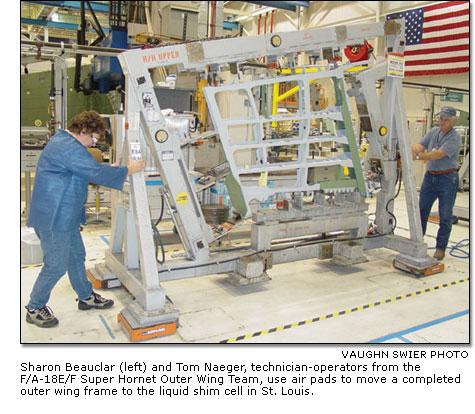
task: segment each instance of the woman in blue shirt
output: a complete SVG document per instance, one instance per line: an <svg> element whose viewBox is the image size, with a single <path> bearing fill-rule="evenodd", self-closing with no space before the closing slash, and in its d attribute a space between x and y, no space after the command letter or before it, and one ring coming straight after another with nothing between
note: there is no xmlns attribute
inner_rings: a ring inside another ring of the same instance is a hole
<svg viewBox="0 0 475 414"><path fill-rule="evenodd" d="M78 309L83 310L94 308L110 308L114 301L104 298L92 291L92 285L86 277L85 262L86 253L79 229L81 224L85 224L85 206L89 182L121 191L125 177L144 170L144 161L130 161L127 167L123 166L102 164L97 162L86 149L93 146L105 131L104 121L96 111L86 111L72 118L67 130L59 130L50 140L38 160L29 217L27 225L33 227L40 240L43 253L43 266L34 285L27 308L26 321L41 327L50 327L58 324L58 320L47 305L52 290L60 278L67 272L72 286L78 296Z"/></svg>

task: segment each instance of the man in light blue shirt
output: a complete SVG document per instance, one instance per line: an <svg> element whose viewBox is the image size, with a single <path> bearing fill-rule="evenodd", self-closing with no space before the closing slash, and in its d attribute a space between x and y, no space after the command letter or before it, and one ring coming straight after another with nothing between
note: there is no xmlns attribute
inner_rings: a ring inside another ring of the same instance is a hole
<svg viewBox="0 0 475 414"><path fill-rule="evenodd" d="M439 215L440 223L437 235L436 248L434 258L441 261L444 257L452 227L453 210L458 188L458 176L457 172L459 151L461 146L461 137L453 127L457 119L457 113L453 107L445 106L438 115L440 120L440 126L432 128L423 138L420 143L413 146L412 151L413 159L426 160L426 173L420 190L419 203L423 235L426 231L427 223L434 201L439 199Z"/></svg>
<svg viewBox="0 0 475 414"><path fill-rule="evenodd" d="M130 162L127 167L123 166L102 164L97 162L87 149L93 146L105 131L105 123L96 111L86 111L72 118L67 130L60 130L51 138L38 160L30 211L27 225L33 227L41 242L44 263L35 283L27 307L26 321L41 327L51 327L58 324L58 320L47 305L52 289L63 275L67 272L72 286L78 296L78 309L83 310L94 308L104 309L113 306L113 301L102 297L92 290L92 285L87 278L84 261L86 254L79 228L81 224L85 224L85 206L89 182L111 188L121 190L126 177L144 169L144 161Z"/></svg>

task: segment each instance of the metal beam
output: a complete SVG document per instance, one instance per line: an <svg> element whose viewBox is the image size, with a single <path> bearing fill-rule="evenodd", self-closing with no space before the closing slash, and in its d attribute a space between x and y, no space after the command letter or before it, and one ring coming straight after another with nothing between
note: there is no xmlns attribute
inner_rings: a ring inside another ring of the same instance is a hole
<svg viewBox="0 0 475 414"><path fill-rule="evenodd" d="M38 48L41 48L42 52L46 49L55 49L64 50L65 53L88 55L105 56L111 56L115 57L121 53L126 51L126 49L111 48L105 47L99 47L83 45L64 43L46 42L42 42L27 40L21 40L22 45L30 46Z"/></svg>
<svg viewBox="0 0 475 414"><path fill-rule="evenodd" d="M247 11L237 10L239 9L226 8L226 6L223 10L224 14L236 15L239 16L252 17L251 13Z"/></svg>
<svg viewBox="0 0 475 414"><path fill-rule="evenodd" d="M39 11L40 12L36 13L35 19L47 20L51 20L53 14L57 12L58 8L57 7L49 8L48 7L48 12L46 16L43 16L43 12L46 8L45 6L41 6ZM27 29L28 32L31 40L32 40L36 39L39 35L42 29L39 27L34 25L30 25ZM49 35L49 31L46 27L43 30L45 40L48 41Z"/></svg>
<svg viewBox="0 0 475 414"><path fill-rule="evenodd" d="M78 25L73 23L57 22L50 20L42 20L25 18L21 17L21 24L26 24L36 26L45 26L55 28L70 30L77 31L78 29ZM109 30L104 28L103 30L106 34ZM88 29L88 31L94 32L94 29Z"/></svg>
<svg viewBox="0 0 475 414"><path fill-rule="evenodd" d="M81 1L23 1L23 3L29 3L47 6L54 7L71 10L80 10L81 6L80 5ZM109 5L104 3L90 2L94 12L96 13L109 14Z"/></svg>
<svg viewBox="0 0 475 414"><path fill-rule="evenodd" d="M367 5L362 2L356 2L355 5L357 8L361 9L365 12L372 14L376 14L377 10L373 9L371 6Z"/></svg>
<svg viewBox="0 0 475 414"><path fill-rule="evenodd" d="M309 1L247 1L247 3L250 3L264 6L287 10L295 12L297 7L298 6L308 8L309 6Z"/></svg>
<svg viewBox="0 0 475 414"><path fill-rule="evenodd" d="M381 11L381 15L386 16L386 15L408 10L418 8L429 6L433 4L436 4L441 2L427 1L422 1L424 2L420 2L417 4L408 5L397 7L392 9L388 9L384 8L386 2L383 2L383 7Z"/></svg>

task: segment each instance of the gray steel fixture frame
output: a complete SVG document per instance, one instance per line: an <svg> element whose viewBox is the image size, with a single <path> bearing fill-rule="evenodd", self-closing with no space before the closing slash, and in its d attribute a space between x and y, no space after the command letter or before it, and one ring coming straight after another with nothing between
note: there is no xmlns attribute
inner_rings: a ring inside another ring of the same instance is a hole
<svg viewBox="0 0 475 414"><path fill-rule="evenodd" d="M236 252L210 253L209 244L213 238L209 227L205 222L196 194L195 186L188 173L180 146L180 137L175 129L167 125L161 113L149 71L161 66L176 65L180 71L217 72L222 65L245 63L249 59L266 56L271 63L283 56L293 58L298 51L321 57L327 51L338 51L349 45L362 44L368 39L385 35L387 51L403 54L404 48L404 20L254 36L185 43L143 50L129 50L118 56L126 78L126 109L125 139L117 148L125 161L130 156L141 158L145 151L150 151L164 184L163 191L186 252L186 258L158 264L155 255L144 173L134 174L128 178L123 191L114 193L112 200L113 209L111 242L105 258L106 268L118 277L136 299L121 313L134 320L134 326L178 320L178 312L168 300L160 281L218 273L238 273L251 279L256 276L256 269L264 274L272 264L312 257L326 257L327 251L321 245L303 246L289 250L269 251L269 242L281 234L284 227L295 235L347 230L362 240L354 246L335 242L334 251L356 261L362 259L362 248L387 247L401 252L397 259L424 266L434 262L427 255L427 247L423 242L418 210L402 90L401 79L388 77L385 62L353 74L354 87L346 92L343 106L347 103L347 95L356 94L365 99L373 127L370 137L372 155L380 157L384 167L383 190L378 194L376 222L386 235L391 225L388 212L392 212L391 199L394 195L397 147L400 151L411 232L411 239L387 235L365 240L366 204L351 192L328 200L318 194L318 185L307 188L302 171L298 186L290 191L315 191L313 205L308 207L298 196L291 210L282 213L283 219L290 214L297 222L287 223L279 219L272 221L262 216L253 228L251 250ZM285 80L294 79L303 85L304 96L308 96L308 82L315 74L289 75ZM359 157L353 153L335 161L339 165L361 167ZM385 89L380 103L375 93L374 80L385 78ZM330 71L342 82L345 66L336 65ZM221 136L229 160L233 149L223 132ZM307 132L297 139L303 148L312 141ZM246 195L246 202L253 197L262 198L271 191L261 196L256 190ZM311 164L299 158L298 168L305 169ZM211 98L208 102L215 116L217 109ZM217 89L209 88L206 93L209 99ZM384 125L389 133L384 135L377 132ZM339 111L334 119L350 115ZM250 255L258 257L256 263L247 259ZM277 80L273 78L262 82L269 85ZM264 140L257 144L263 149L267 144ZM235 167L231 167L233 174L241 174ZM222 86L223 90L242 86ZM302 115L307 118L312 115L307 110ZM338 133L334 139L344 141ZM259 173L266 169L254 168ZM332 114L327 111L326 116L332 118Z"/></svg>

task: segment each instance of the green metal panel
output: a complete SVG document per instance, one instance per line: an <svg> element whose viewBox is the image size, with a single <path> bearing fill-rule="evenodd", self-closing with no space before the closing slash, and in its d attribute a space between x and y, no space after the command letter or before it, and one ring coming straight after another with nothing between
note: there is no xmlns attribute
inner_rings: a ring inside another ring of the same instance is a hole
<svg viewBox="0 0 475 414"><path fill-rule="evenodd" d="M320 182L320 186L322 190L328 189L341 188L349 188L356 187L358 182L354 179L341 179L343 180L327 181Z"/></svg>
<svg viewBox="0 0 475 414"><path fill-rule="evenodd" d="M239 184L232 174L229 174L226 178L225 183L228 190L233 208L237 211L244 216L247 214L247 207L241 188Z"/></svg>
<svg viewBox="0 0 475 414"><path fill-rule="evenodd" d="M22 75L20 82L20 92L21 126L35 126L35 121L40 120L43 126L46 126L49 119L49 95L51 87L51 71L42 72ZM68 120L80 112L87 110L95 110L102 114L112 114L113 111L106 94L93 93L90 95L85 95L74 91L74 68L68 68L67 108ZM81 79L84 79L91 70L91 65L86 65L81 67Z"/></svg>
<svg viewBox="0 0 475 414"><path fill-rule="evenodd" d="M366 187L364 181L362 166L357 146L349 109L347 101L344 95L345 92L343 83L345 79L340 79L333 77L333 81L335 90L336 102L336 106L341 106L343 121L337 121L337 129L343 129L346 131L346 135L348 139L348 145L343 145L344 151L350 151L353 162L353 168L349 168L350 177L356 180L358 190L364 198L366 195Z"/></svg>
<svg viewBox="0 0 475 414"><path fill-rule="evenodd" d="M273 86L267 85L269 86L261 86L260 89L261 99L261 103L262 113L264 117L267 117L271 115L271 111L268 110L272 108L272 104L270 104L270 96L272 96L271 92L269 89Z"/></svg>

